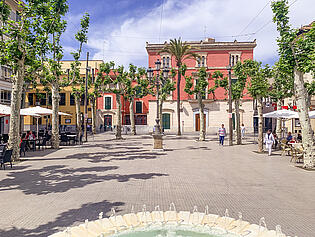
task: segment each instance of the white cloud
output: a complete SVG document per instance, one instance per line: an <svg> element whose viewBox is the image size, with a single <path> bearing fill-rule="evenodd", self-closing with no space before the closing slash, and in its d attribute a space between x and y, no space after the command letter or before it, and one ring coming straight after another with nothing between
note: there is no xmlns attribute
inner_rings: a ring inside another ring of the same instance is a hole
<svg viewBox="0 0 315 237"><path fill-rule="evenodd" d="M110 27L106 23L103 27L98 27L98 32L91 32L89 36L89 41L88 45L96 51L93 58L108 61L112 60L119 64L127 65L134 62L136 65L147 66L147 54L145 48L145 41L153 43L162 42L171 38L180 37L184 40L200 40L205 37L213 37L218 41L232 41L236 38L231 36L239 34L244 28L270 0L192 0L187 2L179 0L165 0L162 24L160 35L161 7L153 9L143 16L135 16L124 21L119 27L115 27L108 33ZM268 5L246 30L241 33L244 34L258 32L254 35L241 36L235 37L240 41L244 41L257 39L257 46L254 51L255 59L262 61L265 63L274 61L276 57L277 53L276 39L277 35L275 24L271 22L272 16L270 5ZM291 23L295 28L309 23L313 20L313 0L298 0L290 8L290 17ZM257 32L262 26L263 29Z"/></svg>

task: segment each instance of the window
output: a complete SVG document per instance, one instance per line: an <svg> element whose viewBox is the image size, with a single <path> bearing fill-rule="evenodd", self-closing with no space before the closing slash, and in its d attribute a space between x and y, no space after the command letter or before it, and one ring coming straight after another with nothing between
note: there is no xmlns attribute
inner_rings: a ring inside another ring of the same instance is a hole
<svg viewBox="0 0 315 237"><path fill-rule="evenodd" d="M142 102L140 101L136 101L136 113L137 113L141 114L142 112Z"/></svg>
<svg viewBox="0 0 315 237"><path fill-rule="evenodd" d="M197 58L197 61L198 67L201 67L201 62L200 58Z"/></svg>
<svg viewBox="0 0 315 237"><path fill-rule="evenodd" d="M66 94L64 93L60 93L60 98L59 105L63 106L66 105Z"/></svg>
<svg viewBox="0 0 315 237"><path fill-rule="evenodd" d="M34 105L34 101L33 96L34 94L33 93L29 93L28 96L29 105L32 106Z"/></svg>
<svg viewBox="0 0 315 237"><path fill-rule="evenodd" d="M75 98L73 94L70 94L70 104L71 106L75 105Z"/></svg>
<svg viewBox="0 0 315 237"><path fill-rule="evenodd" d="M131 125L130 116L131 115L125 115L125 119L124 123L125 121L124 125Z"/></svg>
<svg viewBox="0 0 315 237"><path fill-rule="evenodd" d="M84 93L81 97L81 105L83 106L85 102L85 95ZM87 105L89 105L89 100L87 100Z"/></svg>
<svg viewBox="0 0 315 237"><path fill-rule="evenodd" d="M48 105L52 105L52 96L51 93L48 97Z"/></svg>
<svg viewBox="0 0 315 237"><path fill-rule="evenodd" d="M240 62L241 58L241 52L239 51L233 51L235 52L230 52L229 58L229 62L232 67L236 65L239 60Z"/></svg>
<svg viewBox="0 0 315 237"><path fill-rule="evenodd" d="M169 68L171 67L171 60L170 62L171 58L168 56L163 56L162 59L162 65L161 65L164 69L164 67Z"/></svg>
<svg viewBox="0 0 315 237"><path fill-rule="evenodd" d="M147 125L147 115L135 115L135 124L138 125Z"/></svg>
<svg viewBox="0 0 315 237"><path fill-rule="evenodd" d="M110 96L106 96L104 99L104 108L108 110L112 109L112 97Z"/></svg>
<svg viewBox="0 0 315 237"><path fill-rule="evenodd" d="M206 56L208 56L204 53L201 53L197 59L196 57L196 66L194 67L206 67L207 65L206 60Z"/></svg>

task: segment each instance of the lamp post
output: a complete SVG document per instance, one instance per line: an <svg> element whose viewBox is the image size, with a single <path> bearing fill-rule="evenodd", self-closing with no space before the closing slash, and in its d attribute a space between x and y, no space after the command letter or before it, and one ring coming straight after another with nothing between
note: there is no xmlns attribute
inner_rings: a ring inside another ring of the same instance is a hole
<svg viewBox="0 0 315 237"><path fill-rule="evenodd" d="M163 73L161 78L160 74L161 68L161 63L159 59L155 62L156 67L153 70L150 66L147 71L147 76L151 82L154 74L154 71L156 71L156 79L154 83L155 83L156 91L156 101L157 109L155 122L154 129L153 137L154 139L154 149L158 149L159 150L163 149L163 142L161 130L160 121L160 113L159 109L160 97L160 86L164 86L165 79L168 77L169 69L166 67L163 68Z"/></svg>
<svg viewBox="0 0 315 237"><path fill-rule="evenodd" d="M229 146L232 146L233 144L233 127L232 110L232 88L231 69L231 54L229 57L229 64L227 68L228 70L228 74L229 88L228 95L229 107L228 111L229 115Z"/></svg>

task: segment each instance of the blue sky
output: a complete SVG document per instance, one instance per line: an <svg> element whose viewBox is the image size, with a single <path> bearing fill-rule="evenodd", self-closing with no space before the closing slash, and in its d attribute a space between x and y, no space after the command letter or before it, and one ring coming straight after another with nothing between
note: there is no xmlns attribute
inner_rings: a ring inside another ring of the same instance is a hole
<svg viewBox="0 0 315 237"><path fill-rule="evenodd" d="M248 41L257 40L257 46L254 52L255 59L272 65L277 58L277 47L275 41L277 34L275 26L271 21L272 17L269 0L150 0L96 0L92 1L82 0L69 0L69 11L67 15L68 27L63 37L63 42L65 54L64 59L71 60L70 52L77 48L78 44L73 38L80 25L80 19L85 12L89 13L91 19L88 45L84 45L82 59L86 58L86 52L90 51L90 58L108 61L114 60L116 64L126 65L133 63L139 66L147 66L147 55L145 49L145 42L163 42L175 37L180 37L184 40L201 40L208 36L220 41L232 41L236 39L240 41ZM290 17L291 23L295 28L313 21L314 4L312 0L290 0Z"/></svg>

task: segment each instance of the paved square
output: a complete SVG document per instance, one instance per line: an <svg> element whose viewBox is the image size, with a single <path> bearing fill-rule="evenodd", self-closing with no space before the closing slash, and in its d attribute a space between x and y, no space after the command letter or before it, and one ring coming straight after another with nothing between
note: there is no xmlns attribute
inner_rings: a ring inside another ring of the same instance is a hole
<svg viewBox="0 0 315 237"><path fill-rule="evenodd" d="M125 136L126 140L116 141L112 134L100 134L95 136L95 140L81 146L65 147L57 151L48 149L37 153L29 152L24 161L14 166L13 170L0 170L0 237L37 236L46 236L66 227L78 224L86 219L94 220L102 210L108 216L112 207L119 213L129 213L133 204L136 211L141 209L144 203L150 211L158 204L163 210L167 210L171 202L175 203L177 210L192 210L195 205L202 212L207 204L211 213L224 214L227 207L231 216L237 218L239 212L243 212L243 219L257 224L261 216L265 217L267 225L270 229L275 229L275 225L280 224L285 234L302 237L311 237L315 235L315 172L302 170L291 165L288 157L262 155L254 153L256 146L252 144L221 148L212 136L208 142L195 142L197 136L185 135L179 139L175 136L166 136L164 141L166 152L152 152L152 138L148 136Z"/></svg>

